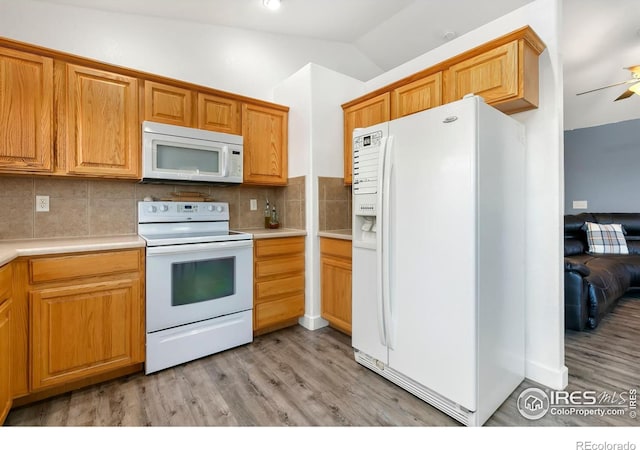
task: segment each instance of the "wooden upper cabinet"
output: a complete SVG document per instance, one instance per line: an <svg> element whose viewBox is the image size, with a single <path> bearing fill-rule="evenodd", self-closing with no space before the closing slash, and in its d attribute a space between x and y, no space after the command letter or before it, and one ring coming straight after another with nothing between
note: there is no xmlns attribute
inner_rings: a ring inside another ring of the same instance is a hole
<svg viewBox="0 0 640 450"><path fill-rule="evenodd" d="M170 85L149 81L144 81L144 120L227 133L241 135L241 118L240 103L236 100Z"/></svg>
<svg viewBox="0 0 640 450"><path fill-rule="evenodd" d="M242 134L240 105L238 101L231 99L203 93L197 93L197 104L198 114L197 127L202 129L233 134Z"/></svg>
<svg viewBox="0 0 640 450"><path fill-rule="evenodd" d="M138 110L138 79L106 71L68 64L66 69L67 89L65 115L67 136L66 140L67 172L72 174L114 178L140 178L140 128Z"/></svg>
<svg viewBox="0 0 640 450"><path fill-rule="evenodd" d="M407 84L397 88L392 91L391 102L391 120L442 105L442 72L434 74Z"/></svg>
<svg viewBox="0 0 640 450"><path fill-rule="evenodd" d="M353 130L356 128L363 128L390 120L390 93L387 92L375 97L353 105L348 106L343 109L344 117L344 180L345 184L352 184L352 142Z"/></svg>
<svg viewBox="0 0 640 450"><path fill-rule="evenodd" d="M460 99L467 94L473 94L482 96L486 102L498 101L515 96L518 90L517 63L517 56L518 42L511 42L477 56L464 61L449 68L447 76L448 94L448 101L454 101Z"/></svg>
<svg viewBox="0 0 640 450"><path fill-rule="evenodd" d="M51 172L53 165L53 144L52 131L53 109L53 59L10 49L0 48L0 169L4 171L31 172Z"/></svg>
<svg viewBox="0 0 640 450"><path fill-rule="evenodd" d="M470 93L483 97L485 102L509 114L537 107L539 90L538 83L538 60L539 50L533 47L523 39L518 39L490 50L451 66L446 73L445 84L447 88L447 102L458 100Z"/></svg>
<svg viewBox="0 0 640 450"><path fill-rule="evenodd" d="M144 120L189 127L193 126L193 94L191 90L150 81L144 81Z"/></svg>
<svg viewBox="0 0 640 450"><path fill-rule="evenodd" d="M244 153L243 163L244 179L244 184L271 185L286 185L288 181L288 112L284 110L244 103L242 107L242 129Z"/></svg>
<svg viewBox="0 0 640 450"><path fill-rule="evenodd" d="M352 184L352 133L354 128L364 127L388 120L395 119L460 99L467 94L474 94L483 97L485 102L509 115L538 107L539 87L539 56L546 46L528 25L507 34L397 81L342 105L344 113L344 162L345 184ZM389 109L389 96L391 96L391 105Z"/></svg>

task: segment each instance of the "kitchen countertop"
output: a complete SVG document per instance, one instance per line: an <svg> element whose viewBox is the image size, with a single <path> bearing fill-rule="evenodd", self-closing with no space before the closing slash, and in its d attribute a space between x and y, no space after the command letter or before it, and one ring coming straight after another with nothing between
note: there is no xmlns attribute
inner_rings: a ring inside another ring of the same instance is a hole
<svg viewBox="0 0 640 450"><path fill-rule="evenodd" d="M95 237L62 238L40 239L8 240L0 241L0 265L3 265L20 256L29 256L79 252L108 250L126 248L134 248L145 247L146 242L137 235L127 235Z"/></svg>
<svg viewBox="0 0 640 450"><path fill-rule="evenodd" d="M343 229L341 230L327 230L318 232L318 236L323 237L338 239L348 240L352 240L352 229Z"/></svg>
<svg viewBox="0 0 640 450"><path fill-rule="evenodd" d="M304 230L285 228L272 229L256 228L251 228L247 229L233 229L234 231L238 231L251 234L253 235L254 240L257 239L280 238L285 237L306 236L307 232Z"/></svg>

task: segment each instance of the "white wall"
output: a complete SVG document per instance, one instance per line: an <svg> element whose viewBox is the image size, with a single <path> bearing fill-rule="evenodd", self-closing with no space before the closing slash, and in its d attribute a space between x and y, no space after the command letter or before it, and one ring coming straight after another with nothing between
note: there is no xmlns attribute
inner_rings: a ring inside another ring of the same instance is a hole
<svg viewBox="0 0 640 450"><path fill-rule="evenodd" d="M318 176L343 177L343 117L341 104L364 93L364 82L315 64L309 64L274 88L274 102L290 105L289 126L289 157L290 177L305 175L306 211L305 304L305 314L300 320L300 325L313 330L323 327L328 324L321 316L320 281L319 214L319 197Z"/></svg>
<svg viewBox="0 0 640 450"><path fill-rule="evenodd" d="M312 113L311 96L311 65L308 64L274 88L274 100L289 107L288 138L288 148L289 152L288 169L290 178L309 175L311 160L311 146L312 126L310 118Z"/></svg>
<svg viewBox="0 0 640 450"><path fill-rule="evenodd" d="M313 65L312 77L313 139L313 172L320 177L335 177L342 178L344 174L344 125L342 104L365 93L365 83L321 66Z"/></svg>
<svg viewBox="0 0 640 450"><path fill-rule="evenodd" d="M566 386L568 377L564 361L564 296L562 258L563 190L563 106L562 71L559 36L561 20L560 0L538 0L462 36L411 61L366 82L367 91L371 91L526 25L530 25L546 44L547 48L540 57L540 100L538 109L512 116L525 124L527 133L526 180L527 253L526 306L526 377L551 387L560 389Z"/></svg>
<svg viewBox="0 0 640 450"><path fill-rule="evenodd" d="M0 0L0 36L30 43L102 61L265 100L272 100L272 87L308 63L314 62L363 80L379 74L383 71L352 45L329 41L295 38L288 36L206 25L198 23L108 12L25 0Z"/></svg>

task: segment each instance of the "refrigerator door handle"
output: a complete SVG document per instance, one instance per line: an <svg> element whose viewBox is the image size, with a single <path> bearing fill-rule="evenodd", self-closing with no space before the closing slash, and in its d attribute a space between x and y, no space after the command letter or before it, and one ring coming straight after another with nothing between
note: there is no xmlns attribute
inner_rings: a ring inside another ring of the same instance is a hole
<svg viewBox="0 0 640 450"><path fill-rule="evenodd" d="M382 208L381 212L382 224L382 251L380 252L382 257L382 269L383 307L384 308L383 315L385 322L384 326L386 333L387 344L390 349L394 349L393 340L392 318L390 278L390 209L391 173L393 165L393 160L394 140L393 136L389 136L385 144L383 176L381 184L382 186Z"/></svg>
<svg viewBox="0 0 640 450"><path fill-rule="evenodd" d="M376 292L377 320L380 342L383 346L387 346L386 336L384 310L384 301L383 265L383 244L382 235L384 227L382 220L378 220L376 235L376 279L377 287ZM383 185L384 167L387 144L387 137L382 137L380 151L378 155L378 169L377 173L378 185L378 192L376 198L376 209L379 219L382 219L382 213L384 189Z"/></svg>

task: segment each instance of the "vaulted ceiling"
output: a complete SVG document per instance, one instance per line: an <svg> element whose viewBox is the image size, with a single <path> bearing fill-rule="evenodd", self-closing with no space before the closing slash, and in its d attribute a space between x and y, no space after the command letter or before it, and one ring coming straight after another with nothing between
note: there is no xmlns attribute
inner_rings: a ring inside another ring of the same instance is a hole
<svg viewBox="0 0 640 450"><path fill-rule="evenodd" d="M110 0L42 0L49 2L120 12L199 22L287 35L348 43L354 45L383 71L393 68L454 38L526 4L533 0L493 0L481 3L473 0L282 0L282 7L274 12L261 7L262 0ZM627 86L619 86L580 96L576 93L630 79L630 73L622 68L640 64L640 0L564 0L561 44L564 69L565 130L640 118L640 95L617 102L613 101Z"/></svg>

